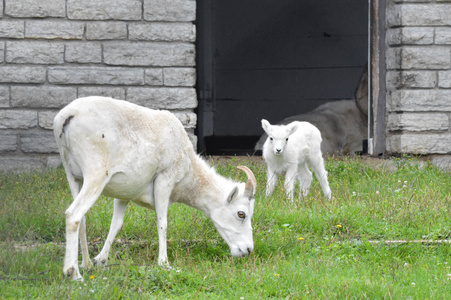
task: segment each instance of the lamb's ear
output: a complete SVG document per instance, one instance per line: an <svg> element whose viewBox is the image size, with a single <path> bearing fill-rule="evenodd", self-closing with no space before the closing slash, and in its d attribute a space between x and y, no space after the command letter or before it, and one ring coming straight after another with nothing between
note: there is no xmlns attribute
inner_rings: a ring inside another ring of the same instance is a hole
<svg viewBox="0 0 451 300"><path fill-rule="evenodd" d="M262 127L267 134L269 135L269 130L270 132L271 125L266 119L262 119L261 121L262 125Z"/></svg>
<svg viewBox="0 0 451 300"><path fill-rule="evenodd" d="M230 203L236 198L237 198L239 191L238 187L236 185L235 188L232 190L227 198L227 202Z"/></svg>
<svg viewBox="0 0 451 300"><path fill-rule="evenodd" d="M288 125L289 127L289 135L291 135L295 132L296 132L298 128L298 124L293 122L294 123L292 123Z"/></svg>

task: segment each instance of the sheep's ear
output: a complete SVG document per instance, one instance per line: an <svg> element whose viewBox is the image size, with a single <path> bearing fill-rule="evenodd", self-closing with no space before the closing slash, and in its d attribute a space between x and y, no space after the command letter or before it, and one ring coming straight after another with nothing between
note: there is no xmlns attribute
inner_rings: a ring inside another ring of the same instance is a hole
<svg viewBox="0 0 451 300"><path fill-rule="evenodd" d="M267 134L269 135L269 130L270 132L271 125L266 119L262 119L261 121L262 125L262 127Z"/></svg>
<svg viewBox="0 0 451 300"><path fill-rule="evenodd" d="M237 186L234 186L236 187L232 190L227 198L228 203L231 203L236 197L237 199L237 196L239 192L239 190Z"/></svg>
<svg viewBox="0 0 451 300"><path fill-rule="evenodd" d="M289 129L289 135L292 135L298 128L298 124L296 123L292 123L288 126L290 126Z"/></svg>

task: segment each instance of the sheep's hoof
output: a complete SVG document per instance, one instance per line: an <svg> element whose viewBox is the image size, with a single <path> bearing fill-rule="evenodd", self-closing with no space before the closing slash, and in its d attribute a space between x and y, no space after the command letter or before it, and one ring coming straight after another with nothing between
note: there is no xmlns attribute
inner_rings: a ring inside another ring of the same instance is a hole
<svg viewBox="0 0 451 300"><path fill-rule="evenodd" d="M93 262L92 264L91 260L89 260L86 262L83 261L81 265L79 267L83 269L88 270L92 268L93 266Z"/></svg>
<svg viewBox="0 0 451 300"><path fill-rule="evenodd" d="M93 261L95 266L100 267L106 266L107 264L107 260L105 259L101 259L101 260L97 258L94 258Z"/></svg>

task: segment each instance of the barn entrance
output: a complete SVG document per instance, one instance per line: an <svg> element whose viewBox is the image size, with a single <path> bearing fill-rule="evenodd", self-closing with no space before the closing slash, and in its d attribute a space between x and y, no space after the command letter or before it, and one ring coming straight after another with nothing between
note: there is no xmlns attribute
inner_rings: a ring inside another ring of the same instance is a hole
<svg viewBox="0 0 451 300"><path fill-rule="evenodd" d="M368 60L368 1L356 0L330 1L324 0L226 0L197 0L197 48L198 96L199 102L197 135L199 140L198 151L208 154L252 154L254 145L263 132L260 121L263 117L272 123L276 123L289 116L308 112L327 102L353 98L355 90L364 66Z"/></svg>

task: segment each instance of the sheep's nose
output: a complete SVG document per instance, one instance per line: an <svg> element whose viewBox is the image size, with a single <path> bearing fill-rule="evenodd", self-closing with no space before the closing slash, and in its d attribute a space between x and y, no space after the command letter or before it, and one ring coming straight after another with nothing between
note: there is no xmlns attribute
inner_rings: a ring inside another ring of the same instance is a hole
<svg viewBox="0 0 451 300"><path fill-rule="evenodd" d="M276 154L278 154L282 153L282 149L276 148L275 151Z"/></svg>

